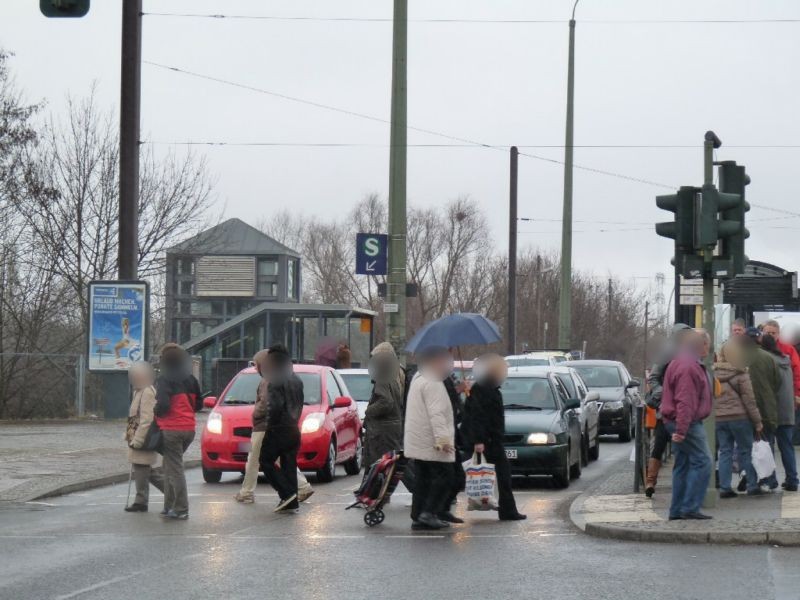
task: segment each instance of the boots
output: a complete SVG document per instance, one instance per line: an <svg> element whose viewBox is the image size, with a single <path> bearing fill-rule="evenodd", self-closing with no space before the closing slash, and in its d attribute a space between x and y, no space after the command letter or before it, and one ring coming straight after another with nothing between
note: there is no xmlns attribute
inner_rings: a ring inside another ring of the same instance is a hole
<svg viewBox="0 0 800 600"><path fill-rule="evenodd" d="M662 464L660 460L653 458L649 458L647 465L646 484L645 491L646 497L651 498L654 494L657 482L658 474Z"/></svg>

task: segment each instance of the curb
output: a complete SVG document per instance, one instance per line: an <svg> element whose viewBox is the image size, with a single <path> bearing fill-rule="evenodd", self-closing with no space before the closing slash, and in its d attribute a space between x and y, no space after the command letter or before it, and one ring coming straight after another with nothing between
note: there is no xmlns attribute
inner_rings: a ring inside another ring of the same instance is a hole
<svg viewBox="0 0 800 600"><path fill-rule="evenodd" d="M116 473L63 485L41 493L22 501L26 502L60 496L68 494L97 488L119 483L126 482L130 476L130 471ZM201 464L200 458L184 461L184 469L198 468Z"/></svg>
<svg viewBox="0 0 800 600"><path fill-rule="evenodd" d="M586 534L601 538L640 542L684 544L758 545L770 545L788 547L795 547L800 546L800 530L796 531L763 530L759 531L678 531L666 529L639 529L632 527L622 527L609 523L587 523L584 530Z"/></svg>

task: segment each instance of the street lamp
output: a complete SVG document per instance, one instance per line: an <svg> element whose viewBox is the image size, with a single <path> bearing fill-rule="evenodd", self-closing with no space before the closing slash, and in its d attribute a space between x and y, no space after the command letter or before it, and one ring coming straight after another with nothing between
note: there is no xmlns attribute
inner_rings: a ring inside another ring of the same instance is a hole
<svg viewBox="0 0 800 600"><path fill-rule="evenodd" d="M559 348L570 348L571 330L571 294L572 228L573 172L573 139L574 105L574 56L575 34L575 11L579 0L575 0L571 18L569 22L569 43L565 150L564 173L564 190L562 223L561 274L559 304L559 331L558 336Z"/></svg>

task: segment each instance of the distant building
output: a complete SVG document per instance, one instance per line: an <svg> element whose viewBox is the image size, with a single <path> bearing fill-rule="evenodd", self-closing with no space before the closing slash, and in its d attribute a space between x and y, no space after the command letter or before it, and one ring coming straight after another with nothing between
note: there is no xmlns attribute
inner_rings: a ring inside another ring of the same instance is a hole
<svg viewBox="0 0 800 600"><path fill-rule="evenodd" d="M166 328L168 338L182 344L196 338L265 302L285 304L298 303L301 295L301 267L299 254L239 219L232 218L195 236L168 250L166 254Z"/></svg>

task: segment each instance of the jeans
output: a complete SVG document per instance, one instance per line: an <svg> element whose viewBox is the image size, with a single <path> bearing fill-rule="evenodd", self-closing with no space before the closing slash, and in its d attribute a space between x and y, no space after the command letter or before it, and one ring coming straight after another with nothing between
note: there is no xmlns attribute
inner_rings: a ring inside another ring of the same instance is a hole
<svg viewBox="0 0 800 600"><path fill-rule="evenodd" d="M745 471L748 491L754 490L758 487L757 476L751 462L753 439L753 430L751 422L745 419L716 422L716 435L719 448L719 461L718 468L721 491L731 491L732 470L734 443L737 450L738 456L739 469Z"/></svg>
<svg viewBox="0 0 800 600"><path fill-rule="evenodd" d="M301 442L299 429L287 429L278 431L271 431L266 434L260 452L260 461L261 469L272 486L278 494L281 500L285 500L292 496L297 494L298 489L297 470L297 454ZM300 505L296 500L287 507L296 508ZM280 468L277 468L275 463L280 458Z"/></svg>
<svg viewBox="0 0 800 600"><path fill-rule="evenodd" d="M188 497L183 460L183 455L195 437L195 430L163 430L163 462L164 484L164 509L171 509L179 513L188 512Z"/></svg>
<svg viewBox="0 0 800 600"><path fill-rule="evenodd" d="M680 517L686 514L696 513L700 510L711 475L712 465L711 457L704 428L701 421L695 421L690 425L682 442L673 442L673 451L674 459L671 503L669 513L670 517ZM664 422L670 435L677 431L674 423Z"/></svg>
<svg viewBox="0 0 800 600"><path fill-rule="evenodd" d="M785 481L787 485L798 486L798 479L796 459L792 438L795 428L793 425L779 425L775 433L775 436L781 456L782 463L785 471Z"/></svg>

